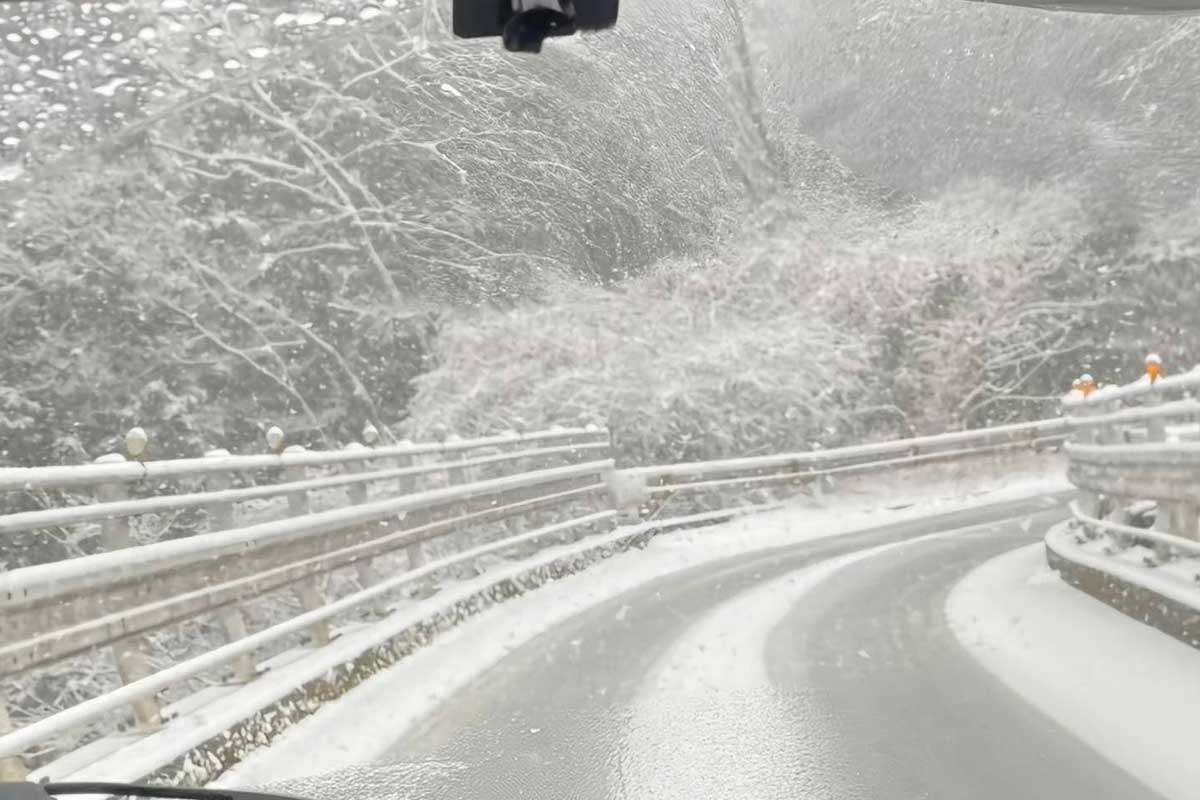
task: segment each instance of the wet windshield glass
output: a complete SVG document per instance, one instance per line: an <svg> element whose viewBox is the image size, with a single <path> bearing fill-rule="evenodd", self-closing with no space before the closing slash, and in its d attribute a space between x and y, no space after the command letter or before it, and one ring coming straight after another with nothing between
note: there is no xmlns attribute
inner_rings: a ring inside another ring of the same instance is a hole
<svg viewBox="0 0 1200 800"><path fill-rule="evenodd" d="M1084 352L1099 367L1115 347L1154 342L1153 333L1117 324L1132 312L1166 328L1178 322L1172 268L1149 269L1188 250L1196 182L1196 104L1189 100L1193 19L1061 14L965 3L795 4L743 13L737 3L630 4L619 30L582 39L556 40L542 58L505 55L494 41L446 41L446 8L390 3L288 8L177 1L9 4L3 17L2 131L5 231L4 457L14 465L81 458L132 421L172 419L156 437L161 452L185 454L214 441L233 448L262 419L287 419L290 433L316 443L359 429L363 420L483 427L508 414L535 425L562 417L685 402L719 408L740 379L754 377L754 430L836 409L837 424L787 425L789 442L838 437L838 426L1002 420L1032 414ZM617 435L640 442L632 454L663 458L754 449L761 434L729 432L730 442L696 444L658 414ZM705 328L690 309L719 286L734 322ZM552 310L501 318L488 312L531 303ZM793 401L810 383L828 387L809 409ZM1037 314L1014 317L1010 309L1034 296L1046 302ZM559 380L531 381L526 369L555 368ZM758 353L744 324L773 345ZM995 299L981 316L970 311L984 295ZM469 402L459 390L480 383Z"/></svg>
<svg viewBox="0 0 1200 800"><path fill-rule="evenodd" d="M1061 447L1065 429L1029 429L1020 468L959 466L963 449L1010 447L990 440L820 456L838 448L1064 417L1064 394L1182 373L1200 359L1200 16L1081 13L952 0L628 0L614 29L551 39L539 55L506 53L498 39L455 39L449 3L430 0L50 0L0 4L0 577L13 609L11 652L0 647L0 736L415 570L411 579L120 702L0 749L0 776L107 758L121 734L186 716L265 672L312 699L295 655L449 596L455 608L417 622L361 675L330 680L332 700L464 618L611 554L576 555L469 594L488 573L629 525L792 502L800 495L814 521L770 529L781 538L850 525L851 508L900 516L1036 476L1089 492ZM972 770L995 742L964 738L968 722L948 711L915 734L944 771L907 756L856 769L904 735L904 697L933 689L900 682L892 693L875 669L934 675L1012 724L1012 764L1042 746L1097 783L1050 783L1061 798L1147 792L1145 772L1024 731L1018 714L960 670L931 656L954 638L940 612L955 581L1006 548L932 552L909 573L862 578L879 589L830 599L824 618L778 599L786 576L840 550L751 563L746 531L735 532L718 553L741 570L665 590L631 566L588 606L564 589L555 626L507 620L543 643L517 648L494 683L470 683L453 654L445 684L411 666L422 692L393 737L372 717L325 756L233 774L325 800L404 784L451 796L784 797L798 785L874 797L894 774L897 796L958 796L995 778ZM237 721L209 722L232 746L201 737L127 777L209 782L322 703L273 728L263 699ZM696 624L773 619L770 636L729 640L767 655L752 671L705 672ZM1066 518L1065 494L1054 513L1034 504L993 520L1017 547ZM1104 473L1127 527L1166 526L1168 511ZM863 644L846 631L910 630L921 651ZM882 486L864 477L864 459L925 466ZM696 778L692 764L753 764L723 781ZM1126 558L1151 570L1166 563L1162 541ZM111 471L33 474L21 469L97 462ZM769 456L776 461L690 470L678 464ZM1154 427L1110 437L1128 445L1177 433ZM1190 530L1195 506L1176 507L1173 530ZM797 784L789 763L827 764ZM720 701L700 690L712 679L735 688ZM655 680L678 705L642 700ZM236 458L223 472L195 464L212 456ZM804 731L836 730L792 746L798 718ZM881 703L892 710L876 732L867 721ZM155 555L88 561L133 547ZM391 446L375 460L342 451ZM790 745L738 748L739 737ZM331 772L328 782L285 782Z"/></svg>

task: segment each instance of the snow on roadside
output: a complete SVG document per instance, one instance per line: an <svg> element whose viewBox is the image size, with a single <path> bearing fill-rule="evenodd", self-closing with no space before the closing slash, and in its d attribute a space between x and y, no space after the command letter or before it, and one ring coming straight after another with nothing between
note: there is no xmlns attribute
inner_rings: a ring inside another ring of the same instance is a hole
<svg viewBox="0 0 1200 800"><path fill-rule="evenodd" d="M876 497L830 498L838 506L825 508L799 503L782 510L741 518L717 526L687 529L658 536L643 550L618 555L579 574L569 576L498 606L440 636L436 642L368 681L282 733L270 747L254 752L212 784L216 786L258 785L320 774L377 759L446 699L512 652L543 632L584 611L654 579L698 565L793 543L854 532L926 516L1070 490L1064 478L1035 477L1008 481L1003 489L988 491L984 487L997 481L978 475L971 480L929 484L907 494L896 494L889 484Z"/></svg>
<svg viewBox="0 0 1200 800"><path fill-rule="evenodd" d="M1200 783L1200 759L1195 758L1200 729L1200 652L1067 585L1046 563L1042 543L1013 550L973 570L951 591L946 604L947 619L962 644L989 672L1107 758L1167 798L1195 797Z"/></svg>

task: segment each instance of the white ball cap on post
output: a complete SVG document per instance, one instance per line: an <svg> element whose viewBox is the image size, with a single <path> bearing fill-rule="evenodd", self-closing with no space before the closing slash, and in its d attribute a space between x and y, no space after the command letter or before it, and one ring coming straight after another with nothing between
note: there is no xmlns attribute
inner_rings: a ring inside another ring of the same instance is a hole
<svg viewBox="0 0 1200 800"><path fill-rule="evenodd" d="M362 429L361 436L364 442L369 445L373 445L379 438L379 431L373 423L368 420Z"/></svg>
<svg viewBox="0 0 1200 800"><path fill-rule="evenodd" d="M125 446L129 457L135 459L139 458L144 454L148 440L147 434L143 428L139 426L135 426L128 431L125 436Z"/></svg>
<svg viewBox="0 0 1200 800"><path fill-rule="evenodd" d="M268 445L272 452L279 453L282 449L286 438L283 430L279 426L273 425L266 431L265 437Z"/></svg>

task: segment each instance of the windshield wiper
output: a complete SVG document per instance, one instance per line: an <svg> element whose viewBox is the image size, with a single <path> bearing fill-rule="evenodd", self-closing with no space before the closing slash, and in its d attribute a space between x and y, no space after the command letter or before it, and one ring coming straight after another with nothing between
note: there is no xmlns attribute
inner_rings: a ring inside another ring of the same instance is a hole
<svg viewBox="0 0 1200 800"><path fill-rule="evenodd" d="M172 786L155 786L140 784L112 782L80 782L44 783L16 782L12 783L0 783L0 800L47 800L75 795L98 795L118 797L159 798L163 800L299 800L290 796L238 790L193 788Z"/></svg>

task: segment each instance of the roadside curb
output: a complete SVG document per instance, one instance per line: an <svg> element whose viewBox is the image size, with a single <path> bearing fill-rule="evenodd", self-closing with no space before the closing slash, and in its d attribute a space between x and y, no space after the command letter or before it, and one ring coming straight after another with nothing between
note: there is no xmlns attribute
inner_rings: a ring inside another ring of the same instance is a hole
<svg viewBox="0 0 1200 800"><path fill-rule="evenodd" d="M1155 628L1193 647L1200 649L1200 607L1169 596L1140 582L1130 575L1120 576L1113 573L1104 558L1083 551L1072 544L1073 533L1068 522L1050 529L1044 541L1047 564L1070 585L1138 621Z"/></svg>

